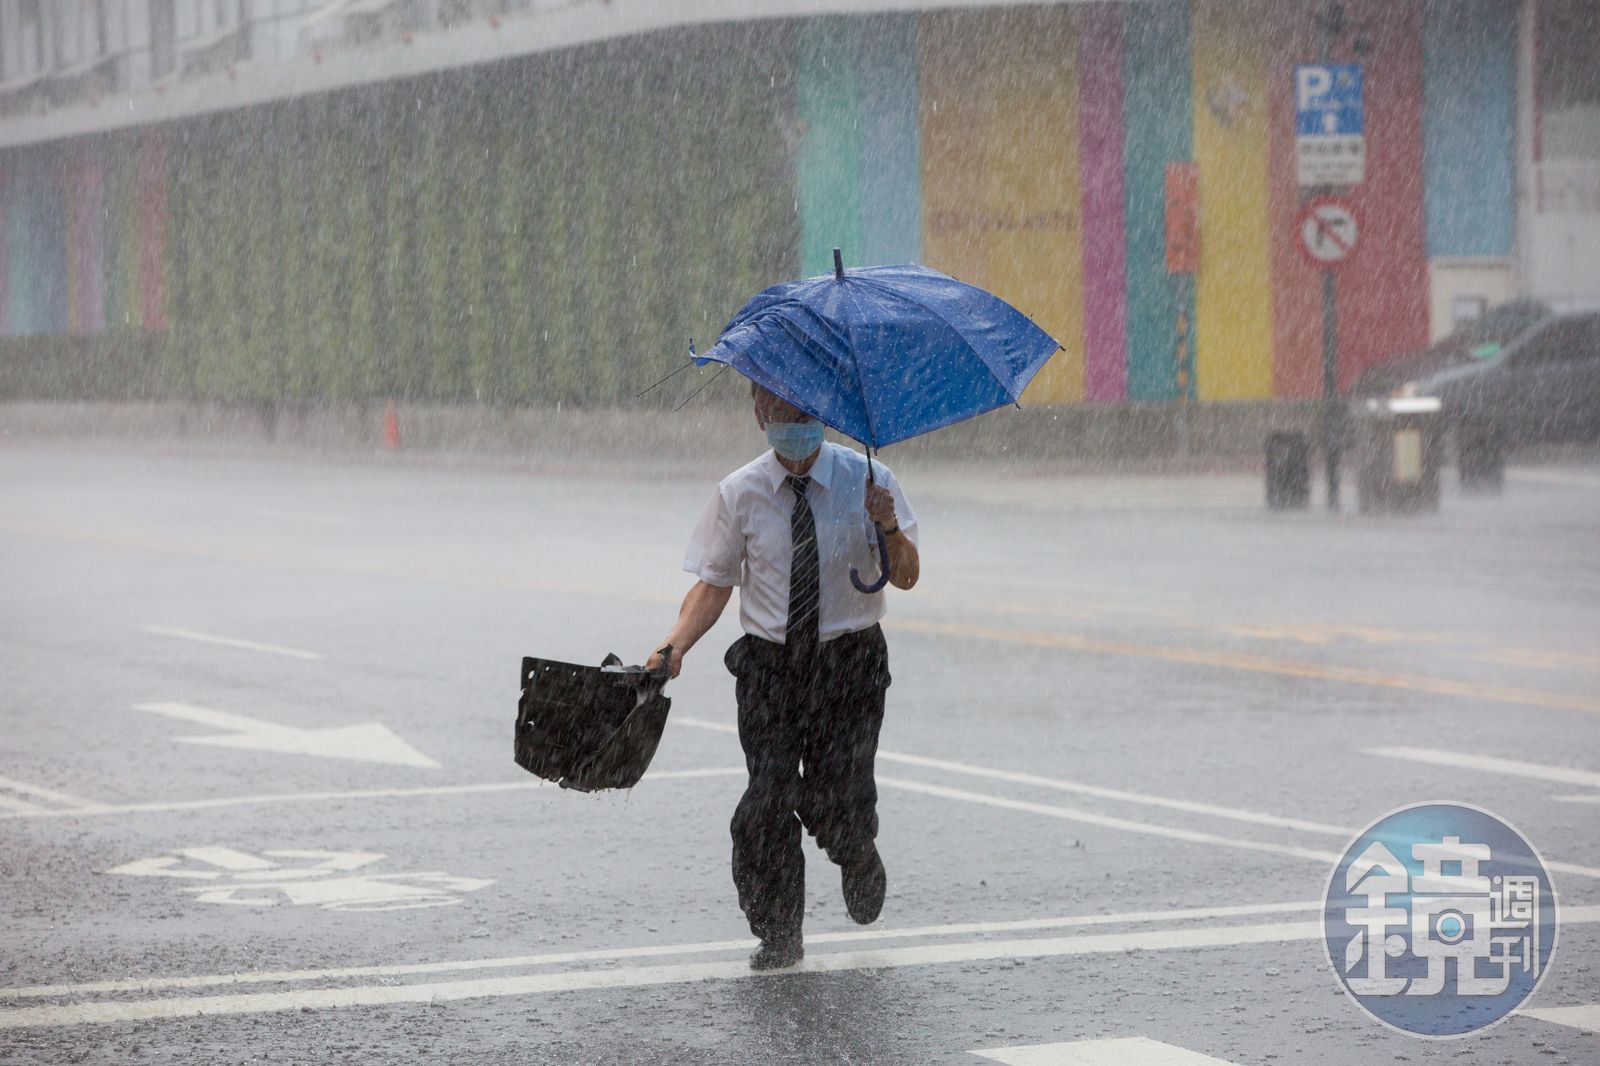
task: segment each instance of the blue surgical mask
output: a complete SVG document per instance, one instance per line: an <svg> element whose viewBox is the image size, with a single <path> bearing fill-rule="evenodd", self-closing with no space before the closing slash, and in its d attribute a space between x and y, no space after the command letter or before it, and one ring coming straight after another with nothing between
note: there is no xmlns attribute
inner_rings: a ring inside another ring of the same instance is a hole
<svg viewBox="0 0 1600 1066"><path fill-rule="evenodd" d="M810 419L804 422L792 423L767 423L766 432L768 441L780 457L793 461L803 460L819 448L824 438L824 428L821 422L815 419Z"/></svg>

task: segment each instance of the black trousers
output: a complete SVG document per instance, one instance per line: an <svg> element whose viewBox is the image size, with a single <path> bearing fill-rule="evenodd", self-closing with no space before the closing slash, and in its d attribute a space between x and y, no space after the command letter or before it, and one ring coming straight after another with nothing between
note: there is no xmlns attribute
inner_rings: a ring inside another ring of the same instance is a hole
<svg viewBox="0 0 1600 1066"><path fill-rule="evenodd" d="M878 830L874 762L889 681L887 645L879 625L824 642L809 669L791 669L786 647L747 634L729 648L724 662L737 680L738 728L750 779L732 820L732 870L739 901L754 934L762 939L800 934L804 907L803 825L835 864L846 864L870 848Z"/></svg>

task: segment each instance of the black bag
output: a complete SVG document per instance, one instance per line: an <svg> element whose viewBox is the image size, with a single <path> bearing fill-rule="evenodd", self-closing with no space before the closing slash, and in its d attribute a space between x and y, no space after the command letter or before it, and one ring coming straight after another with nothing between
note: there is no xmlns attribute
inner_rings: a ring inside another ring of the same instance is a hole
<svg viewBox="0 0 1600 1066"><path fill-rule="evenodd" d="M526 657L522 660L520 700L513 755L518 765L541 778L584 792L613 788L631 788L642 778L660 742L671 702L662 692L671 672L666 664L671 648L664 649L663 665L655 671L623 666L615 654L608 655L599 668Z"/></svg>

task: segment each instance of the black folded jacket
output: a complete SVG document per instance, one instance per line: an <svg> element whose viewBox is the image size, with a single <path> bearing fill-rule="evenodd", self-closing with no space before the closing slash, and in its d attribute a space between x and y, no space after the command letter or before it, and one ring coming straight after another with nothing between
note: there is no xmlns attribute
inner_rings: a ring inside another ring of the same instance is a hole
<svg viewBox="0 0 1600 1066"><path fill-rule="evenodd" d="M642 667L624 667L613 653L598 668L528 657L522 659L520 698L514 745L515 762L537 776L580 791L633 787L642 778L660 742L671 702L662 692L670 675L665 666L651 673Z"/></svg>

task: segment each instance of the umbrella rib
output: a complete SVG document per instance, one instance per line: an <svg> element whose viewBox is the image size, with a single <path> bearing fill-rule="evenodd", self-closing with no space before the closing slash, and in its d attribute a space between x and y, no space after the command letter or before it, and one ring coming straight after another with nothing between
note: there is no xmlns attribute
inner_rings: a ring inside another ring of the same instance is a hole
<svg viewBox="0 0 1600 1066"><path fill-rule="evenodd" d="M1014 404L1020 400L1020 393L1013 395L1010 389L1000 377L978 346L969 341L958 327L938 311L928 305L915 303L900 295L893 287L867 279L861 279L864 283L881 289L893 297L905 300L920 309L932 315L947 326L966 343L1007 397ZM1050 354L1063 349L1058 342L1024 314L1023 318L1057 345Z"/></svg>
<svg viewBox="0 0 1600 1066"><path fill-rule="evenodd" d="M871 447L879 447L876 430L866 387L849 328L845 326L846 342L854 369L862 404L863 412L867 422L868 435L872 438ZM845 297L855 304L857 297L846 288ZM870 480L871 460L869 455L868 459ZM867 442L862 442L865 447Z"/></svg>
<svg viewBox="0 0 1600 1066"><path fill-rule="evenodd" d="M723 373L729 369L729 365L724 363L719 370L674 409L674 412L679 411L703 391Z"/></svg>

